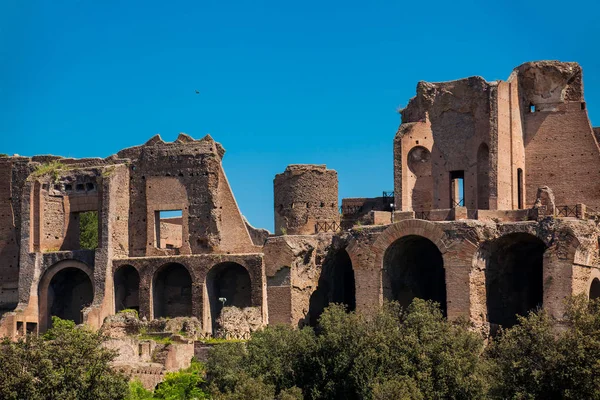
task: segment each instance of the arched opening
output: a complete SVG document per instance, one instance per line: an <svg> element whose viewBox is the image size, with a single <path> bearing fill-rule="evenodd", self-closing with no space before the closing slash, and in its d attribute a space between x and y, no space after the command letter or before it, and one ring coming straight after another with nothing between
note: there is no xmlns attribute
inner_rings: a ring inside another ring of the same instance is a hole
<svg viewBox="0 0 600 400"><path fill-rule="evenodd" d="M489 199L490 195L489 180L489 149L486 143L482 143L478 149L477 158L477 205L478 209L486 210L489 209Z"/></svg>
<svg viewBox="0 0 600 400"><path fill-rule="evenodd" d="M422 146L415 146L409 151L407 158L407 165L409 170L413 175L409 177L414 183L411 196L412 206L412 210L428 210L432 208L433 200L432 194L433 184L431 154L429 150Z"/></svg>
<svg viewBox="0 0 600 400"><path fill-rule="evenodd" d="M206 280L206 285L210 309L210 320L212 324L213 334L216 329L216 321L220 315L221 311L224 306L232 306L240 308L250 307L252 305L251 300L251 279L247 270L241 265L234 262L226 262L217 265L212 268L207 275Z"/></svg>
<svg viewBox="0 0 600 400"><path fill-rule="evenodd" d="M488 321L493 325L501 325L505 327L509 327L517 323L517 315L524 316L531 310L541 306L543 301L543 256L546 246L541 240L532 235L524 233L514 233L502 237L492 243L490 254L486 269L486 284Z"/></svg>
<svg viewBox="0 0 600 400"><path fill-rule="evenodd" d="M354 273L351 260L347 252L343 249L335 252L327 257L323 264L321 275L319 278L317 290L311 295L309 304L308 323L312 326L316 326L318 319L326 307L332 303L344 304L348 311L354 311L356 307L355 288L355 282Z"/></svg>
<svg viewBox="0 0 600 400"><path fill-rule="evenodd" d="M82 310L91 304L94 296L92 283L87 273L78 268L73 267L69 267L61 270L54 275L50 281L47 292L47 316L46 327L52 327L52 317L56 316L62 319L74 321L77 325L83 323L83 317Z"/></svg>
<svg viewBox="0 0 600 400"><path fill-rule="evenodd" d="M115 273L114 278L115 308L115 313L125 309L133 309L139 312L139 287L140 279L138 271L132 266L129 265L120 267Z"/></svg>
<svg viewBox="0 0 600 400"><path fill-rule="evenodd" d="M192 280L188 271L183 265L175 263L171 263L163 266L156 272L153 282L153 314L154 318L169 318L187 316L192 316Z"/></svg>
<svg viewBox="0 0 600 400"><path fill-rule="evenodd" d="M589 299L592 300L600 298L600 281L598 278L594 278L590 286Z"/></svg>
<svg viewBox="0 0 600 400"><path fill-rule="evenodd" d="M442 311L446 315L446 296L445 273L442 254L434 243L425 237L414 235L409 235L396 240L385 252L383 262L383 274L384 296L387 300L397 301L404 307L408 306L415 297L438 302Z"/></svg>

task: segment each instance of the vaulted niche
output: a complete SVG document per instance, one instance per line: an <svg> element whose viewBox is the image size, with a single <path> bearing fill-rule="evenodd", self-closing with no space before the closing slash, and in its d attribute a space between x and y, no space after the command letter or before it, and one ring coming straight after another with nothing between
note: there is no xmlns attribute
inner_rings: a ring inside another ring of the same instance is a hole
<svg viewBox="0 0 600 400"><path fill-rule="evenodd" d="M206 280L207 293L210 305L210 312L213 334L217 328L216 322L224 306L234 306L240 308L250 307L252 305L251 300L251 279L247 270L241 265L234 262L224 262L213 267L207 275Z"/></svg>
<svg viewBox="0 0 600 400"><path fill-rule="evenodd" d="M600 298L600 280L596 277L592 282L590 288L589 296L590 300L592 300Z"/></svg>
<svg viewBox="0 0 600 400"><path fill-rule="evenodd" d="M317 289L311 296L309 306L308 322L311 326L315 326L324 309L331 303L344 304L348 311L354 311L356 307L355 284L354 273L351 260L347 252L343 248L328 255L324 262L319 280Z"/></svg>
<svg viewBox="0 0 600 400"><path fill-rule="evenodd" d="M529 311L542 306L543 298L543 257L546 246L541 240L534 236L524 233L514 233L501 237L492 243L491 250L486 269L486 284L488 319L490 324L509 327L517 323L517 315L525 316Z"/></svg>
<svg viewBox="0 0 600 400"><path fill-rule="evenodd" d="M432 171L431 154L429 150L422 146L414 146L408 154L407 161L409 170L414 175L409 178L414 179L414 183L411 196L412 206L413 210L428 210L432 208L433 198L433 184Z"/></svg>
<svg viewBox="0 0 600 400"><path fill-rule="evenodd" d="M192 316L192 280L188 271L183 265L175 263L171 263L163 266L156 272L153 282L153 302L154 318L159 318L163 317L168 318L186 316Z"/></svg>
<svg viewBox="0 0 600 400"><path fill-rule="evenodd" d="M83 320L82 310L93 302L93 285L88 275L80 269L76 268L65 268L60 271L52 278L48 287L47 296L47 309L49 310L48 317L47 326L51 327L51 317L56 316L60 318L73 321L77 324L81 324Z"/></svg>
<svg viewBox="0 0 600 400"><path fill-rule="evenodd" d="M434 243L425 237L414 235L408 235L397 240L385 251L383 265L383 275L384 297L388 300L398 301L403 306L408 306L414 298L419 298L438 302L442 311L446 315L446 296L445 273L442 254Z"/></svg>
<svg viewBox="0 0 600 400"><path fill-rule="evenodd" d="M139 287L140 279L138 271L132 266L122 266L115 272L114 277L115 307L115 313L125 309L133 309L139 312Z"/></svg>

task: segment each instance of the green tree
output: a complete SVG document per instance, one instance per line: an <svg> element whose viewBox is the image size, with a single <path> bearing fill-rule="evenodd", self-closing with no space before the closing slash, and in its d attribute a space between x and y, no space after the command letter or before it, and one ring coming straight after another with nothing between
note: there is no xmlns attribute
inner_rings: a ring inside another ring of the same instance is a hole
<svg viewBox="0 0 600 400"><path fill-rule="evenodd" d="M4 340L1 345L0 358L0 398L8 400L15 399L41 400L50 399L76 400L99 399L104 400L123 399L127 393L128 386L126 377L111 368L110 363L115 357L117 353L102 346L105 337L84 327L76 327L72 321L66 321L53 317L53 327L43 336L30 335L15 342Z"/></svg>
<svg viewBox="0 0 600 400"><path fill-rule="evenodd" d="M500 399L600 399L600 375L597 371L600 367L600 301L588 301L584 296L569 299L565 319L559 324L555 321L543 310L531 313L526 317L520 317L518 325L502 331L486 350L492 385L491 396Z"/></svg>
<svg viewBox="0 0 600 400"><path fill-rule="evenodd" d="M97 249L99 241L98 238L98 211L89 211L85 212L79 213L80 243L80 248L85 249Z"/></svg>
<svg viewBox="0 0 600 400"><path fill-rule="evenodd" d="M405 311L395 303L387 304L371 320L352 312L348 313L342 305L332 305L324 311L315 330L308 328L297 330L285 326L269 327L254 334L245 347L239 344L218 346L210 353L208 365L208 379L214 390L233 395L242 393L241 388L250 385L260 385L266 394L272 386L275 398L298 394L298 388L306 399L366 399L387 397L414 399L472 399L485 398L486 388L485 380L480 368L483 339L477 334L470 332L466 324L448 322L434 303L417 300Z"/></svg>
<svg viewBox="0 0 600 400"><path fill-rule="evenodd" d="M154 398L168 400L197 400L208 399L208 397L201 387L204 383L203 374L204 376L204 367L198 362L193 359L190 367L177 372L168 373L163 380L154 391Z"/></svg>

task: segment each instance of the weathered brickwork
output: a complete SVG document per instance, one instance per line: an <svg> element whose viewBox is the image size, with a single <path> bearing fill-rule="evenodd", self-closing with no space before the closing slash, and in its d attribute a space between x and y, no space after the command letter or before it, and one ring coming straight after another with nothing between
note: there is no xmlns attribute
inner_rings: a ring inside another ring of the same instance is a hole
<svg viewBox="0 0 600 400"><path fill-rule="evenodd" d="M530 62L515 69L507 81L487 82L478 76L444 83L418 83L416 95L401 112L402 122L394 139L394 192L384 192L381 197L344 199L338 208L338 174L324 165L291 165L274 179L275 234L253 227L242 217L221 164L226 150L209 136L197 141L182 133L172 144L156 136L141 146L125 149L106 159L68 159L52 156L0 158L0 336L14 336L47 330L53 314L98 328L104 324L118 331L119 311L135 308L146 325L187 319L195 337L243 335L266 324L282 323L297 326L315 324L326 305L338 302L367 316L389 299L407 305L415 296L437 301L448 318L466 317L485 333L514 323L517 316L541 305L558 319L563 315L565 298L576 293L600 297L600 169L599 128L591 128L583 95L582 70L576 63ZM146 363L152 344L120 338L110 345L122 351L121 367L153 386L170 367L183 366L194 346L184 340L157 365L133 366L127 363L128 353L136 363ZM96 243L87 249L91 229L81 224L91 211L97 217Z"/></svg>

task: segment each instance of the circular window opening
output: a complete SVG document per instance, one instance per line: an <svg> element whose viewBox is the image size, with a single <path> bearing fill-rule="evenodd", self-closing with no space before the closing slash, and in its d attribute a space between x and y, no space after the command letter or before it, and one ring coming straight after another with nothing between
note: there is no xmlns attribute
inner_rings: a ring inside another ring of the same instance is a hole
<svg viewBox="0 0 600 400"><path fill-rule="evenodd" d="M411 171L412 172L417 175L424 175L430 173L430 164L431 154L429 150L421 146L417 146L412 148L408 155L408 166Z"/></svg>

